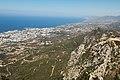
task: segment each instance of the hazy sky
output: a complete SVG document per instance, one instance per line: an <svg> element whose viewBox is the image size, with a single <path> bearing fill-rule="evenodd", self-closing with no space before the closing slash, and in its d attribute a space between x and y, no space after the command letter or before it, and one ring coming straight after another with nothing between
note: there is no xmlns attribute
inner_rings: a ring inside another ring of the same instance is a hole
<svg viewBox="0 0 120 80"><path fill-rule="evenodd" d="M65 17L73 17L90 16L107 16L114 15L112 16L120 15L120 0L0 0L0 14L3 15L3 14L6 15L22 15L27 16L25 15L32 16L57 16L62 17L60 16Z"/></svg>

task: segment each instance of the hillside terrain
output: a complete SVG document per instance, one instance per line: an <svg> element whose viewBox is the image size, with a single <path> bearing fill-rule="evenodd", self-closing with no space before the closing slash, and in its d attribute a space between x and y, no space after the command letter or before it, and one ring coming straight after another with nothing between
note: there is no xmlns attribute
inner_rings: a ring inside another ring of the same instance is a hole
<svg viewBox="0 0 120 80"><path fill-rule="evenodd" d="M65 72L63 80L120 80L120 57L119 59L120 53L120 33L115 31L109 30L111 31L103 30L98 29L93 31L86 36L84 37L84 41L71 53L71 56L68 62L67 67L67 71Z"/></svg>

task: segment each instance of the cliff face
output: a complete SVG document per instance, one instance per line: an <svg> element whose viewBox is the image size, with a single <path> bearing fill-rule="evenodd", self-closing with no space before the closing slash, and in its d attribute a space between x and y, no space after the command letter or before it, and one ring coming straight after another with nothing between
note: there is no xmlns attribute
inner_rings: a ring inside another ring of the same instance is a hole
<svg viewBox="0 0 120 80"><path fill-rule="evenodd" d="M120 36L117 35L120 33L111 31L105 31L98 29L93 31L89 34L84 37L84 40L80 46L74 50L71 54L71 56L67 64L66 72L62 75L64 76L63 80L120 80Z"/></svg>

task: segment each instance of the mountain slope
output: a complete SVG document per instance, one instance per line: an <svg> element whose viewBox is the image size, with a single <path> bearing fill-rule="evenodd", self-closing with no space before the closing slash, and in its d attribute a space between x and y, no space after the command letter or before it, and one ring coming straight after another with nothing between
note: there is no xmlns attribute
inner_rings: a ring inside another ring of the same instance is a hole
<svg viewBox="0 0 120 80"><path fill-rule="evenodd" d="M97 29L99 30L95 30L86 36L85 35L84 40L80 46L73 51L67 65L67 71L63 74L64 76L63 80L120 80L120 36L116 35L117 31L116 33L112 31L103 30Z"/></svg>
<svg viewBox="0 0 120 80"><path fill-rule="evenodd" d="M52 46L48 46L42 47L44 48L39 47L36 49L29 50L29 54L31 54L31 55L27 57L22 60L19 61L12 65L7 66L8 70L8 71L5 72L10 76L7 77L11 80L61 80L63 76L62 75L63 71L66 69L67 61L69 60L70 54L73 50L79 46L83 39L84 35L80 34L82 35L75 37L71 39L69 39L63 42L56 44ZM10 71L10 75L9 73Z"/></svg>

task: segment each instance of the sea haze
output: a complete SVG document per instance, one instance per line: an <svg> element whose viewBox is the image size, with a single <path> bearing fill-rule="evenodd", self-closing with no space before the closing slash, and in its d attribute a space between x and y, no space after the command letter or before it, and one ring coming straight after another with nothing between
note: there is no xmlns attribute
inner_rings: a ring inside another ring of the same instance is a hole
<svg viewBox="0 0 120 80"><path fill-rule="evenodd" d="M54 27L62 25L72 23L81 22L86 19L80 18L73 18L59 17L27 17L29 16L25 17L21 16L20 17L16 16L0 16L0 32L4 32L12 30L21 30L27 28L42 28L49 27L47 28L52 27Z"/></svg>

